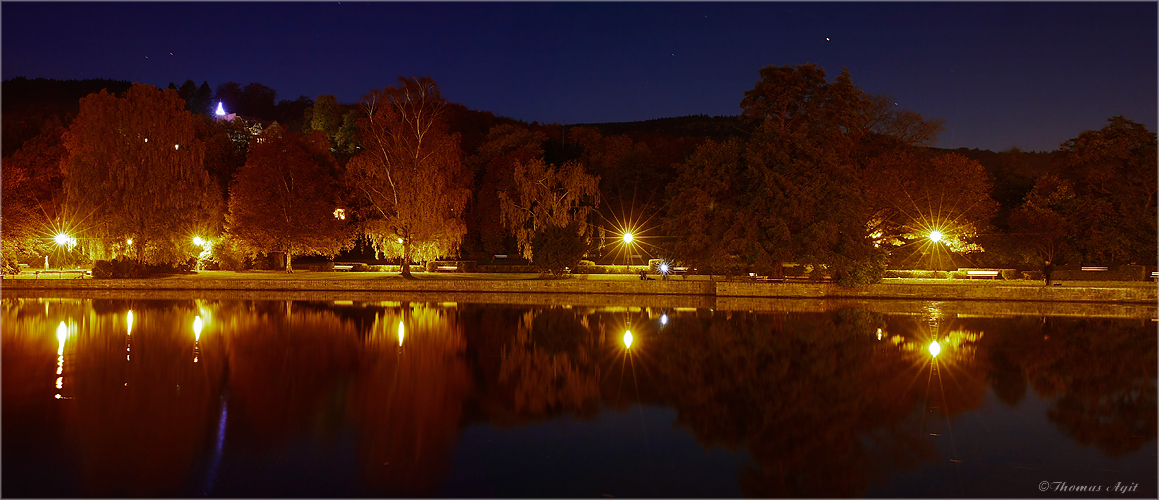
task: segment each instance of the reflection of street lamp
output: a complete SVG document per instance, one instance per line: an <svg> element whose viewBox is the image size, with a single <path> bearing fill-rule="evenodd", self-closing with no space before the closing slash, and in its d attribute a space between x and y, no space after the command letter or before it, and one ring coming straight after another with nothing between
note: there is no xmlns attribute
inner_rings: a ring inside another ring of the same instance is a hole
<svg viewBox="0 0 1159 500"><path fill-rule="evenodd" d="M630 349L631 345L633 341L633 333L629 330L625 332L623 338L623 342L626 349Z"/></svg>
<svg viewBox="0 0 1159 500"><path fill-rule="evenodd" d="M941 349L939 343L935 340L928 345L928 350L933 357L937 357Z"/></svg>

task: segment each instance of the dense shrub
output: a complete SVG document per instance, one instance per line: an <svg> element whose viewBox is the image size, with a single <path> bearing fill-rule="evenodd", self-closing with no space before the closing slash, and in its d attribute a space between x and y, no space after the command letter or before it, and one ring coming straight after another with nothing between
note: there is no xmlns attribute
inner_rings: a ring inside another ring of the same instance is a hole
<svg viewBox="0 0 1159 500"><path fill-rule="evenodd" d="M3 262L3 275L12 275L20 273L20 269L18 261L14 258L6 257Z"/></svg>
<svg viewBox="0 0 1159 500"><path fill-rule="evenodd" d="M1040 281L1044 279L1044 275L1043 275L1042 271L1024 271L1020 274L1022 275L1022 279L1027 280L1036 280Z"/></svg>
<svg viewBox="0 0 1159 500"><path fill-rule="evenodd" d="M566 226L560 227L549 224L536 234L532 240L532 246L533 252L532 263L541 269L549 272L554 275L562 275L565 269L574 269L582 258L589 250L588 242L579 233L579 222L574 221Z"/></svg>
<svg viewBox="0 0 1159 500"><path fill-rule="evenodd" d="M596 265L590 261L581 261L575 268L571 269L573 274L606 274L607 272L604 266L600 266Z"/></svg>
<svg viewBox="0 0 1159 500"><path fill-rule="evenodd" d="M178 264L141 265L130 259L120 258L113 260L99 260L94 263L91 275L95 278L137 278L161 276L176 274L187 274L192 272L193 262L189 262Z"/></svg>

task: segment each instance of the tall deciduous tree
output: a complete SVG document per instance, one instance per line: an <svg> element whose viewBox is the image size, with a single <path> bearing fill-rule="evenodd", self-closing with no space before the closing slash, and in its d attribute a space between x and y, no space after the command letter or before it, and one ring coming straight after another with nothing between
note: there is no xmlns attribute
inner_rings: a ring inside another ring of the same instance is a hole
<svg viewBox="0 0 1159 500"><path fill-rule="evenodd" d="M26 142L22 147L9 157L4 159L0 172L3 176L0 185L2 192L0 209L0 244L6 264L20 256L47 251L44 230L49 222L58 217L61 194L62 177L60 163L66 152L62 144L62 136L64 129L56 119L46 122L40 134Z"/></svg>
<svg viewBox="0 0 1159 500"><path fill-rule="evenodd" d="M66 213L78 218L74 224L91 236L100 237L106 250L131 252L139 263L179 262L189 257L191 240L197 230L213 232L220 226L223 209L221 197L205 167L205 146L196 134L196 118L185 109L185 104L175 91L158 89L145 84L134 84L122 99L102 91L81 99L79 114L64 134L64 144L68 152L63 162ZM131 248L123 247L127 239L132 239Z"/></svg>
<svg viewBox="0 0 1159 500"><path fill-rule="evenodd" d="M863 179L867 195L867 209L871 238L879 245L900 246L919 239L926 239L931 232L937 231L943 237L940 241L955 253L981 252L982 248L977 242L978 234L986 231L999 206L992 198L993 180L980 163L955 153L933 155L914 151L902 151L883 155L873 159L864 171Z"/></svg>
<svg viewBox="0 0 1159 500"><path fill-rule="evenodd" d="M1017 243L1013 246L1021 255L1023 263L1038 265L1046 261L1057 263L1068 260L1070 247L1067 237L1071 228L1067 221L1076 211L1075 195L1070 183L1051 174L1045 174L1039 178L1034 187L1026 196L1023 206L1013 212L1010 218L1010 226L1012 235Z"/></svg>
<svg viewBox="0 0 1159 500"><path fill-rule="evenodd" d="M359 194L364 206L360 210L363 232L378 253L402 257L402 275L409 277L411 259L428 260L455 253L466 231L462 213L470 195L470 179L465 172L458 136L447 131L445 112L447 104L432 78L400 78L398 85L372 91L362 101L364 116L359 122L360 142L364 150L347 165L348 181Z"/></svg>
<svg viewBox="0 0 1159 500"><path fill-rule="evenodd" d="M1062 171L1070 172L1078 202L1072 223L1072 241L1085 260L1093 262L1132 262L1152 264L1156 261L1157 233L1157 189L1159 182L1155 167L1157 161L1156 134L1139 124L1118 115L1109 119L1109 124L1098 131L1086 131L1060 146Z"/></svg>
<svg viewBox="0 0 1159 500"><path fill-rule="evenodd" d="M933 139L940 126L938 122L926 122L916 113L894 110L883 97L864 94L844 71L832 82L827 82L823 69L811 64L763 68L756 86L741 100L742 119L755 128L751 138L735 146L710 143L680 168L678 183L670 189L669 226L685 233L712 228L721 240L720 247L713 247L691 235L680 256L692 261L727 250L729 256L738 258L758 272L780 275L782 261L788 260L828 267L839 283L852 286L880 280L885 266L885 251L872 244L869 197L862 177L870 160L887 152L923 145ZM722 180L693 170L710 168L729 175ZM697 200L710 203L711 215ZM723 163L712 165L713 156L720 156Z"/></svg>
<svg viewBox="0 0 1159 500"><path fill-rule="evenodd" d="M520 126L508 124L500 124L492 127L475 154L468 158L467 164L473 174L476 195L467 210L465 219L468 229L466 246L478 253L488 255L514 253L518 247L504 229L501 220L499 193L507 191L514 185L513 173L516 166L543 157L543 143L548 139L544 133Z"/></svg>
<svg viewBox="0 0 1159 500"><path fill-rule="evenodd" d="M587 217L599 204L599 177L588 175L581 164L569 162L561 166L548 165L541 159L534 159L528 162L516 164L513 173L514 186L511 190L499 193L501 221L515 237L522 255L526 259L534 261L535 251L533 243L537 235L550 227L560 228L571 227L578 232L577 236L586 236L588 228Z"/></svg>
<svg viewBox="0 0 1159 500"><path fill-rule="evenodd" d="M342 120L343 110L339 105L334 95L322 94L316 98L313 106L309 126L310 130L321 131L325 134L327 138L333 141L342 124Z"/></svg>
<svg viewBox="0 0 1159 500"><path fill-rule="evenodd" d="M345 219L335 216L339 193L335 162L329 151L329 144L322 132L315 132L305 137L275 128L266 131L255 144L244 166L238 170L231 192L229 204L228 231L242 250L252 255L276 251L283 253L286 272L292 272L292 258L299 255L322 254L332 257L351 243L352 239Z"/></svg>

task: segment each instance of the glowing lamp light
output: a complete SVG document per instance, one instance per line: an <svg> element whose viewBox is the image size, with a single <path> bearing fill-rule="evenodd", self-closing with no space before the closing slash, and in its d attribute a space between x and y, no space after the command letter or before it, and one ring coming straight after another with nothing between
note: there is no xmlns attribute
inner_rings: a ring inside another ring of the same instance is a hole
<svg viewBox="0 0 1159 500"><path fill-rule="evenodd" d="M626 331L623 337L623 342L626 349L630 349L633 342L633 335L630 330Z"/></svg>
<svg viewBox="0 0 1159 500"><path fill-rule="evenodd" d="M73 240L70 236L64 233L59 233L53 238L57 245L63 245L68 244Z"/></svg>
<svg viewBox="0 0 1159 500"><path fill-rule="evenodd" d="M220 117L224 117L226 114L225 110L224 110L222 102L219 101L217 108L215 112L215 115Z"/></svg>
<svg viewBox="0 0 1159 500"><path fill-rule="evenodd" d="M133 244L133 240L132 238L128 238L126 241L127 245L131 245L130 246Z"/></svg>
<svg viewBox="0 0 1159 500"><path fill-rule="evenodd" d="M625 233L622 238L624 242L629 244L632 243L633 239L633 235L630 233Z"/></svg>
<svg viewBox="0 0 1159 500"><path fill-rule="evenodd" d="M669 267L667 263L662 263L659 265L659 269L662 274L667 274L669 271Z"/></svg>
<svg viewBox="0 0 1159 500"><path fill-rule="evenodd" d="M205 242L201 237L198 236L193 238L193 243L198 246L204 246Z"/></svg>
<svg viewBox="0 0 1159 500"><path fill-rule="evenodd" d="M402 322L401 321L399 322L397 334L398 332L398 340L400 348L403 342L405 332L404 331L404 326Z"/></svg>
<svg viewBox="0 0 1159 500"><path fill-rule="evenodd" d="M938 242L942 240L944 236L940 231L931 231L928 236L929 239L934 242Z"/></svg>
<svg viewBox="0 0 1159 500"><path fill-rule="evenodd" d="M403 242L403 238L399 237L401 238L397 238L397 242L400 244L404 243Z"/></svg>
<svg viewBox="0 0 1159 500"><path fill-rule="evenodd" d="M200 316L196 316L192 324L192 327L195 334L195 340L199 340L200 334L204 327L204 322Z"/></svg>
<svg viewBox="0 0 1159 500"><path fill-rule="evenodd" d="M668 317L666 314L662 314L660 318L660 321L662 325L666 325L668 321Z"/></svg>
<svg viewBox="0 0 1159 500"><path fill-rule="evenodd" d="M940 346L936 340L935 340L927 347L932 357L937 357L941 350Z"/></svg>

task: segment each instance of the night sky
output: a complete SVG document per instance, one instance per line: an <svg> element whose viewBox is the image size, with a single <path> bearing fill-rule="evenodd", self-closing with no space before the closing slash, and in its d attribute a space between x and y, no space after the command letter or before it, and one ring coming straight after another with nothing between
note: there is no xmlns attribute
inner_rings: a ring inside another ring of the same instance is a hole
<svg viewBox="0 0 1159 500"><path fill-rule="evenodd" d="M1157 130L1157 3L631 3L249 3L2 3L2 78L104 78L142 82L162 87L190 79L211 84L259 82L278 91L278 100L332 93L342 102L355 102L370 89L394 84L398 76L432 76L448 100L521 120L570 124L638 120L698 114L736 116L744 92L754 86L761 66L818 63L832 78L847 67L856 83L870 93L891 95L900 106L946 122L938 146L1049 151L1085 130L1102 128L1110 116L1121 115Z"/></svg>

